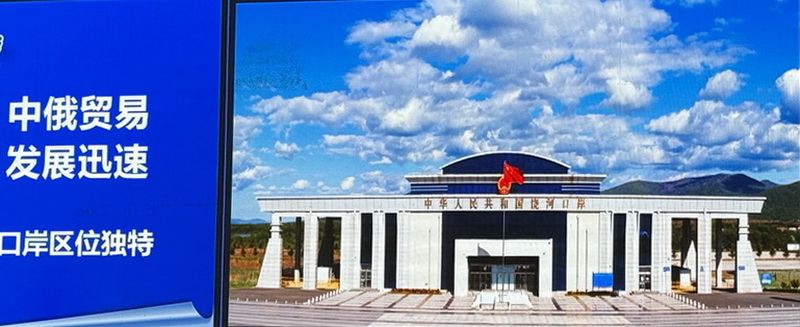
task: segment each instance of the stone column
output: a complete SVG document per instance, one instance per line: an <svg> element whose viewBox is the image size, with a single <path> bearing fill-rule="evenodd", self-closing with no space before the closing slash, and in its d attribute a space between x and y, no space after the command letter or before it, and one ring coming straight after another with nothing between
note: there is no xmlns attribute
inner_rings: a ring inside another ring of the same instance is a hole
<svg viewBox="0 0 800 327"><path fill-rule="evenodd" d="M267 246L264 258L256 287L263 288L281 288L281 272L282 250L282 239L280 235L280 216L277 214L273 214L271 218L271 234Z"/></svg>
<svg viewBox="0 0 800 327"><path fill-rule="evenodd" d="M598 250L599 254L598 263L599 272L608 273L613 272L613 234L612 213L608 211L599 213L598 240Z"/></svg>
<svg viewBox="0 0 800 327"><path fill-rule="evenodd" d="M718 219L719 220L713 221L714 227L714 232L716 236L715 249L715 269L716 273L715 278L716 287L722 287L723 285L722 277L723 275L722 267L723 251L722 252L723 242L722 225L723 221Z"/></svg>
<svg viewBox="0 0 800 327"><path fill-rule="evenodd" d="M625 235L626 239L625 274L625 291L628 292L639 290L639 213L629 211L626 216L626 228Z"/></svg>
<svg viewBox="0 0 800 327"><path fill-rule="evenodd" d="M397 288L406 288L410 281L410 272L413 267L412 260L420 260L420 258L412 258L411 247L411 225L410 216L405 212L397 212L397 247L396 282Z"/></svg>
<svg viewBox="0 0 800 327"><path fill-rule="evenodd" d="M316 289L317 279L317 263L318 241L318 234L319 222L317 216L310 213L303 216L304 224L304 257L303 280L303 289L311 290Z"/></svg>
<svg viewBox="0 0 800 327"><path fill-rule="evenodd" d="M373 221L372 226L373 237L372 238L372 244L373 248L372 253L372 263L371 267L372 281L372 288L380 290L384 289L385 273L385 247L386 243L385 224L385 212L375 212L372 216Z"/></svg>
<svg viewBox="0 0 800 327"><path fill-rule="evenodd" d="M345 289L351 289L360 287L360 276L361 268L360 264L361 258L361 220L360 214L357 212L345 214L342 218L340 243L341 241L340 266L341 273L340 282L340 288Z"/></svg>
<svg viewBox="0 0 800 327"><path fill-rule="evenodd" d="M541 252L542 254L539 258L539 290L539 297L552 297L553 289L552 283L553 261L553 243L552 239L547 239L546 250Z"/></svg>
<svg viewBox="0 0 800 327"><path fill-rule="evenodd" d="M669 268L665 274L664 281L665 285L662 286L664 292L668 292L672 290L672 268L673 260L672 235L673 229L672 218L669 214L661 213L661 217L663 222L664 230L663 244L665 247L664 252L665 258L664 266Z"/></svg>
<svg viewBox="0 0 800 327"><path fill-rule="evenodd" d="M703 213L699 218L697 224L697 268L697 294L709 294L712 292L711 283L712 264L711 263L711 216L707 213Z"/></svg>
<svg viewBox="0 0 800 327"><path fill-rule="evenodd" d="M748 238L749 230L747 216L739 217L739 238L737 242L736 257L736 264L735 271L736 273L735 282L736 293L762 293L759 275L756 267L755 256Z"/></svg>
<svg viewBox="0 0 800 327"><path fill-rule="evenodd" d="M665 225L664 221L666 220L663 214L657 212L652 215L651 244L651 291L656 292L666 292L669 279L669 271L665 271L664 267L669 267L669 255L665 253L666 245L670 243L666 238Z"/></svg>

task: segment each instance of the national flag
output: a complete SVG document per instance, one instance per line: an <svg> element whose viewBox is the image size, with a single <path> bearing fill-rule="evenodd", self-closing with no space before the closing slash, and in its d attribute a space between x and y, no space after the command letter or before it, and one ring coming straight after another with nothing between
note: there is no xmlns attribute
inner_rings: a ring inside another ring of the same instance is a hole
<svg viewBox="0 0 800 327"><path fill-rule="evenodd" d="M497 182L499 194L508 194L511 188L511 184L514 183L521 185L524 184L524 177L522 171L518 168L511 165L504 161L503 168L503 175Z"/></svg>

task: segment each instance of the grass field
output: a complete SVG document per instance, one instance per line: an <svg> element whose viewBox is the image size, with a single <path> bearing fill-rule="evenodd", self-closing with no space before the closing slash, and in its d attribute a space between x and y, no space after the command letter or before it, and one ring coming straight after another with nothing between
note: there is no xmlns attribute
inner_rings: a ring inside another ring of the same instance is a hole
<svg viewBox="0 0 800 327"><path fill-rule="evenodd" d="M229 286L231 289L255 287L257 283L263 259L265 253L265 249L244 248L238 248L231 254L229 263L230 267ZM282 283L283 287L298 288L302 286L302 283L298 284L290 277L284 276ZM294 262L293 256L289 255L288 250L284 250L282 267L291 267ZM334 279L328 284L319 283L317 287L321 289L337 289L339 286L339 281ZM338 264L339 258L338 249L334 254L334 259Z"/></svg>
<svg viewBox="0 0 800 327"><path fill-rule="evenodd" d="M263 249L258 249L248 248L246 249L236 249L235 253L232 253L230 257L230 269L229 284L231 289L254 287L257 282L265 250Z"/></svg>
<svg viewBox="0 0 800 327"><path fill-rule="evenodd" d="M800 287L792 287L792 281L795 281L796 285L800 284L800 270L790 270L768 271L759 271L759 276L765 273L770 273L772 276L772 283L769 285L763 285L764 290L784 291L795 292L800 292Z"/></svg>

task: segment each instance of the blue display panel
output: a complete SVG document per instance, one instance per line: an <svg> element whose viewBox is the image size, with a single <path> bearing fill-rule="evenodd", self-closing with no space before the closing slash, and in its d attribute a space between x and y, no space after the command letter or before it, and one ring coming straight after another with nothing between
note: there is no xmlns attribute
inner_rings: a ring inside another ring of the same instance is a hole
<svg viewBox="0 0 800 327"><path fill-rule="evenodd" d="M613 273L593 273L592 281L593 289L594 290L605 288L609 288L609 289L613 288Z"/></svg>
<svg viewBox="0 0 800 327"><path fill-rule="evenodd" d="M224 264L222 245L227 192L226 154L227 113L223 100L223 2L219 0L119 0L115 1L29 1L0 3L0 196L0 325L97 315L142 324L211 325L219 323ZM135 319L159 315L165 320L144 322Z"/></svg>

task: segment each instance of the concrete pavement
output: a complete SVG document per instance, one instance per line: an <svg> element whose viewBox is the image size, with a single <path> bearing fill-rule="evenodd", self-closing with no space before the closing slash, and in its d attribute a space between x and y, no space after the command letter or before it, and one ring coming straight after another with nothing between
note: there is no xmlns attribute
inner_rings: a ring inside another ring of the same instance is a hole
<svg viewBox="0 0 800 327"><path fill-rule="evenodd" d="M551 298L541 298L530 296L532 307L517 306L493 310L489 308L477 309L473 307L474 297L454 297L449 294L397 294L372 291L345 291L307 305L295 305L284 297L297 298L300 304L304 297L320 299L318 293L296 292L281 290L249 290L232 292L229 310L229 322L231 326L446 326L561 326L574 325L597 326L664 326L800 326L800 295L781 293L741 294L716 294L690 297L700 303L706 303L706 309L699 309L672 296L661 294L641 293L624 296L575 296L557 293ZM763 301L783 301L783 306L744 305L740 303L763 303ZM714 301L726 301L730 303L739 303L738 307L713 307ZM233 294L249 294L255 298L234 298Z"/></svg>
<svg viewBox="0 0 800 327"><path fill-rule="evenodd" d="M796 327L800 317L800 311L796 308L772 309L713 310L682 310L618 312L604 313L588 311L537 313L514 311L508 312L500 311L468 312L384 309L367 309L337 306L329 307L312 305L304 306L286 305L236 301L231 301L229 309L229 322L231 326L364 326L385 327L408 326L539 326L570 326L574 325L593 326L766 326L774 327L789 326Z"/></svg>

